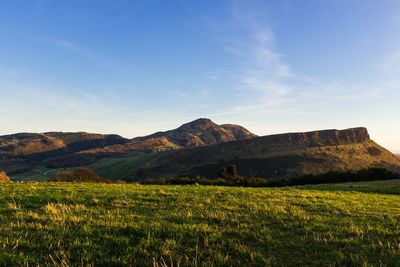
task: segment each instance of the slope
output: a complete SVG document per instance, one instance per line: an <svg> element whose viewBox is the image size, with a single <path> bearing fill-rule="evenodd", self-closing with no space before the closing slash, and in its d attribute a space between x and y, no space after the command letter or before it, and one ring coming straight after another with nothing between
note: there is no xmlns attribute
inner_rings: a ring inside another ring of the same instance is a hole
<svg viewBox="0 0 400 267"><path fill-rule="evenodd" d="M213 178L222 167L232 164L236 164L240 175L248 177L265 177L272 178L285 177L306 174L318 174L333 170L343 171L348 170L357 170L373 166L383 167L400 172L400 160L394 155L371 140L365 127L343 130L328 130L303 133L293 133L259 137L246 140L242 140L194 148L171 151L158 158L148 162L146 166L141 167L128 175L131 181L149 178L186 175L193 176L198 175Z"/></svg>

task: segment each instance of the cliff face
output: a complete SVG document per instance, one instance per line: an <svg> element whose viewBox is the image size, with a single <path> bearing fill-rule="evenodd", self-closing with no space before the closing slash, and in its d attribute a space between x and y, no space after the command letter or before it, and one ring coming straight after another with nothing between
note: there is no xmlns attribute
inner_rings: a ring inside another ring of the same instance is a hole
<svg viewBox="0 0 400 267"><path fill-rule="evenodd" d="M400 171L400 160L391 153L378 145L370 139L367 129L363 128L354 128L343 130L329 130L300 133L292 133L258 137L246 140L242 140L201 147L172 151L148 164L149 167L139 169L131 175L132 179L138 179L151 177L187 175L192 176L199 175L214 178L220 168L233 163L238 166L239 174L250 177L284 177L311 173L316 174L334 170L356 170L374 166L378 166Z"/></svg>
<svg viewBox="0 0 400 267"><path fill-rule="evenodd" d="M360 143L370 141L370 138L367 129L361 127L359 128L355 128L343 130L330 130L316 131L301 133L290 133L267 136L260 137L249 140L245 142L252 146L277 147L285 147L289 148L294 147L309 147L318 146L341 145Z"/></svg>

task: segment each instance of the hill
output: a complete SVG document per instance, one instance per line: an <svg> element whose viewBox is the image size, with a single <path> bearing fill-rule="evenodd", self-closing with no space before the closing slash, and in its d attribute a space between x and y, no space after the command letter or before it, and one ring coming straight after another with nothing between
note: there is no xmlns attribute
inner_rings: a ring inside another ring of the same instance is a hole
<svg viewBox="0 0 400 267"><path fill-rule="evenodd" d="M52 168L87 164L97 159L94 155L84 156L77 154L81 151L87 150L96 147L104 147L116 144L122 144L128 142L128 140L118 135L106 135L80 132L74 133L52 132L46 133L22 133L10 135L0 136L0 169L4 169L8 174L13 174L26 172L39 165L43 165Z"/></svg>
<svg viewBox="0 0 400 267"><path fill-rule="evenodd" d="M147 136L134 138L130 142L120 145L109 146L104 148L94 149L82 152L80 153L117 153L121 154L133 152L158 152L182 148L195 147L226 142L231 141L249 139L257 136L241 126L230 124L218 125L208 119L201 118L185 124L176 129L163 132L158 132Z"/></svg>
<svg viewBox="0 0 400 267"><path fill-rule="evenodd" d="M194 148L171 151L148 162L146 166L140 167L130 175L130 180L136 180L159 177L194 176L198 175L213 178L222 167L234 164L238 167L239 174L246 177L260 177L277 178L307 174L319 174L334 170L340 171L357 170L370 167L383 167L396 171L400 171L400 160L394 155L371 140L366 128L354 128L345 130L329 130L300 133L292 133L260 137Z"/></svg>
<svg viewBox="0 0 400 267"><path fill-rule="evenodd" d="M56 150L66 152L75 152L97 147L102 147L118 143L126 142L127 140L117 135L106 135L81 132L74 133L54 132L48 132L46 133L22 133L0 136L0 155L10 155L17 156L37 154Z"/></svg>
<svg viewBox="0 0 400 267"><path fill-rule="evenodd" d="M117 135L106 135L82 132L72 133L58 132L36 133L22 133L10 135L0 136L0 169L4 169L8 173L12 175L27 175L30 173L36 174L35 170L46 173L50 170L61 168L83 166L93 163L103 158L114 158L118 156L135 155L140 155L189 147L212 144L255 137L256 136L241 126L228 124L226 125L218 125L207 119L199 119L194 121L187 123L176 129L164 132L160 132L147 136L131 139L127 139Z"/></svg>
<svg viewBox="0 0 400 267"><path fill-rule="evenodd" d="M136 138L136 140L145 140L151 138L167 138L171 142L183 147L194 147L227 142L229 141L242 140L255 137L257 136L241 126L229 124L222 125L218 125L208 119L202 118L182 125L176 129L164 132L158 132L148 136Z"/></svg>
<svg viewBox="0 0 400 267"><path fill-rule="evenodd" d="M233 164L237 166L239 175L246 177L282 178L306 174L319 174L334 170L339 171L352 171L372 167L383 167L397 172L400 171L400 159L370 139L367 128L356 128L344 130L327 130L299 133L291 133L258 137L241 126L228 124L218 125L207 119L199 119L182 125L176 129L131 139L127 139L117 135L106 135L86 133L73 133L51 132L40 134L20 134L0 136L0 168L8 173L12 178L27 179L46 179L59 169L85 166L94 169L100 176L110 179L126 179L130 181L138 181L150 178L189 176L193 177L198 175L214 179L221 168Z"/></svg>
<svg viewBox="0 0 400 267"><path fill-rule="evenodd" d="M400 196L383 194L285 188L239 188L192 186L160 186L54 183L10 183L0 186L1 219L0 252L1 266L297 266L399 266L398 239L400 232L398 222L400 215Z"/></svg>

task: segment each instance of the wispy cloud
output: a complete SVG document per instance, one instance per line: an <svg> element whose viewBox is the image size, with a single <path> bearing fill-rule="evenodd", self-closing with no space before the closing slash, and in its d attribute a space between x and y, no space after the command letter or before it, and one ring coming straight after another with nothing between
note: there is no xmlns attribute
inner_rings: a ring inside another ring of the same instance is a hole
<svg viewBox="0 0 400 267"><path fill-rule="evenodd" d="M368 98L375 98L380 96L380 89L375 86L359 87L339 81L322 81L311 74L306 75L298 72L290 66L284 55L279 50L278 41L273 30L264 15L253 5L248 5L246 1L234 1L231 7L231 25L227 28L232 28L237 32L241 32L240 36L225 34L225 39L220 37L224 50L234 57L238 65L238 70L232 77L236 82L237 86L236 91L238 102L234 105L214 114L216 116L226 116L244 113L256 115L268 114L272 112L291 112L308 110L314 112L312 105L317 102L322 105L333 106L337 103L347 102ZM211 23L211 27L221 33L223 30L222 26L217 27L217 20L207 19Z"/></svg>
<svg viewBox="0 0 400 267"><path fill-rule="evenodd" d="M290 90L284 80L292 76L291 70L288 64L284 62L280 53L275 50L275 37L273 31L264 23L259 20L257 12L240 6L240 2L234 2L232 9L233 22L239 27L242 27L245 33L245 38L246 42L237 42L226 48L228 52L232 53L239 61L241 70L237 77L241 85L241 90L249 91L253 90L257 92L262 96L262 100L273 100L280 101L288 94Z"/></svg>
<svg viewBox="0 0 400 267"><path fill-rule="evenodd" d="M50 45L58 47L74 54L86 60L94 63L101 66L106 67L110 67L112 64L100 56L97 55L91 51L88 50L83 48L77 44L68 40L62 39L48 39L47 41Z"/></svg>

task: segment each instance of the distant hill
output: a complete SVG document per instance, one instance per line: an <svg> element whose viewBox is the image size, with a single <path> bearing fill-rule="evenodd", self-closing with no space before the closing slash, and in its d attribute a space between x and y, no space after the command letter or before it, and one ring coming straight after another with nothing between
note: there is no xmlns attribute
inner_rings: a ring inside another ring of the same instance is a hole
<svg viewBox="0 0 400 267"><path fill-rule="evenodd" d="M81 132L74 133L52 132L46 133L22 133L0 136L0 169L4 169L10 174L20 173L28 171L38 165L44 165L48 167L58 167L74 165L82 165L87 164L95 160L93 157L83 157L76 154L82 151L94 148L110 146L116 144L122 144L128 142L129 140L117 135L106 135Z"/></svg>
<svg viewBox="0 0 400 267"><path fill-rule="evenodd" d="M0 136L0 170L6 171L9 176L24 179L47 179L52 172L61 169L80 166L86 166L93 169L101 176L111 179L125 179L136 181L151 178L201 175L213 179L222 167L233 164L237 166L239 174L245 177L264 177L271 178L286 177L307 174L319 174L334 170L342 171L357 170L374 166L383 167L400 172L400 159L370 139L367 128L356 128L344 130L327 130L299 133L291 133L258 137L241 126L228 124L218 125L208 119L198 119L185 124L176 129L131 139L127 139L117 135L106 135L81 132L75 133L54 132L42 133L24 133Z"/></svg>
<svg viewBox="0 0 400 267"><path fill-rule="evenodd" d="M30 171L34 169L53 169L78 166L85 166L105 157L111 158L128 154L145 154L190 147L200 146L255 137L256 136L241 126L235 125L218 125L207 119L200 119L187 123L176 129L164 132L160 132L147 136L131 139L127 139L117 135L108 135L80 132L72 133L58 132L36 133L21 133L10 135L0 136L0 168L5 170L10 174L22 174Z"/></svg>
<svg viewBox="0 0 400 267"><path fill-rule="evenodd" d="M171 142L183 147L194 147L227 142L229 141L242 140L255 137L257 136L241 126L229 124L222 125L218 125L208 119L201 118L183 125L176 129L164 132L158 132L148 136L136 138L135 140L145 140L151 138L167 138Z"/></svg>
<svg viewBox="0 0 400 267"><path fill-rule="evenodd" d="M96 149L91 149L80 153L123 153L144 151L151 152L157 152L175 149L201 146L238 140L242 140L255 137L257 136L241 126L232 124L217 125L209 119L201 118L185 124L176 129L163 132L158 132L147 136L134 138L127 143Z"/></svg>
<svg viewBox="0 0 400 267"><path fill-rule="evenodd" d="M246 140L242 140L194 148L172 151L147 162L145 167L138 167L130 176L130 180L136 180L159 177L172 177L184 175L193 176L198 175L213 178L222 167L234 164L238 167L239 174L246 177L267 177L272 178L285 177L306 174L318 174L334 170L342 171L357 170L374 166L386 168L400 172L400 159L371 140L365 127L344 130L329 130L300 133L293 133L259 137Z"/></svg>
<svg viewBox="0 0 400 267"><path fill-rule="evenodd" d="M69 152L75 152L89 149L95 147L102 147L112 145L118 143L126 143L128 140L117 135L106 135L81 132L74 133L54 132L49 132L45 133L22 133L0 136L0 155L11 155L15 156L28 155L63 149Z"/></svg>

